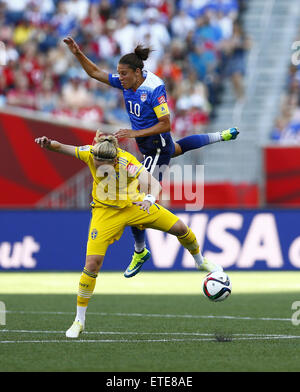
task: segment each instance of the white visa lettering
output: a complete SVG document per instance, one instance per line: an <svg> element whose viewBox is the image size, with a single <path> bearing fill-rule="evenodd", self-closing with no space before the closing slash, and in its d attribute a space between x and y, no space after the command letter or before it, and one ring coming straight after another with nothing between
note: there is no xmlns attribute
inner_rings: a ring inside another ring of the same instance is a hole
<svg viewBox="0 0 300 392"><path fill-rule="evenodd" d="M284 263L282 255L278 233L275 218L272 213L263 213L255 215L246 235L241 253L236 265L241 268L250 268L254 266L257 261L265 261L267 266L271 268L278 268L282 267Z"/></svg>
<svg viewBox="0 0 300 392"><path fill-rule="evenodd" d="M208 225L207 233L207 237L212 244L221 249L221 252L205 251L204 256L220 265L224 268L228 268L234 264L238 258L241 246L239 240L232 234L227 231L227 229L241 230L243 223L243 214L227 212L219 214L212 218Z"/></svg>

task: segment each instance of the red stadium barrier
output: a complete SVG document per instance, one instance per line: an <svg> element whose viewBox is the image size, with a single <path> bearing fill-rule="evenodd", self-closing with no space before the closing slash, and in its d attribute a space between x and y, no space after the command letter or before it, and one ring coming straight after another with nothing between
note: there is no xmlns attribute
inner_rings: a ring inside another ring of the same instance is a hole
<svg viewBox="0 0 300 392"><path fill-rule="evenodd" d="M240 207L245 208L250 208L259 206L259 189L257 185L245 183L239 184L234 184L225 182L223 183L208 183L204 185L204 208L238 208ZM176 200L176 196L181 192L177 189L183 185L170 184L169 188L170 190L170 206L173 208L184 208L185 205L193 202L193 200L189 200L185 198L185 194L182 189L182 200ZM191 189L196 189L196 184L192 184Z"/></svg>
<svg viewBox="0 0 300 392"><path fill-rule="evenodd" d="M34 141L36 137L45 135L52 139L56 139L67 144L80 145L91 144L94 136L94 131L59 124L30 118L24 118L15 114L0 113L0 157L1 161L0 170L0 207L11 207L15 208L28 207L34 207L37 203L51 192L60 186L83 169L85 165L81 162L60 154L54 154L46 150L41 149ZM259 203L259 194L257 184L243 184L218 183L204 185L204 207L257 207ZM169 188L170 198L169 207L174 208L184 208L185 204L193 202L185 198L184 191L182 200L175 200L174 195L178 189L178 185L172 183ZM194 189L196 184L192 184Z"/></svg>
<svg viewBox="0 0 300 392"><path fill-rule="evenodd" d="M82 169L85 165L81 162L60 154L54 154L46 150L42 150L34 141L36 137L44 135L53 139L57 139L67 144L82 145L91 143L93 139L93 133L86 130L57 124L49 123L38 120L27 119L15 115L0 113L0 155L1 159L0 172L0 206L19 207L33 206L44 196L59 186Z"/></svg>
<svg viewBox="0 0 300 392"><path fill-rule="evenodd" d="M300 147L276 146L271 147L266 147L264 151L264 160L266 180L265 181L265 190L266 194L265 199L266 204L272 205L296 207L294 206L300 206Z"/></svg>

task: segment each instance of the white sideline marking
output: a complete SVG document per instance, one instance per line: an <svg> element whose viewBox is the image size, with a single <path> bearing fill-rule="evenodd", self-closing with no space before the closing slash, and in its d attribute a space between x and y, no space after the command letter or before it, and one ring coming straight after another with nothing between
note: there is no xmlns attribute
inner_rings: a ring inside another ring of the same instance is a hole
<svg viewBox="0 0 300 392"><path fill-rule="evenodd" d="M180 339L176 338L166 339L141 339L137 340L125 339L115 339L117 340L109 339L101 339L97 340L83 339L71 339L41 340L6 340L0 341L0 344L13 343L71 343L132 343L152 343L157 342L161 343L168 342L190 342L195 341L199 342L208 341L216 341L216 337L208 337L204 338L190 338ZM262 336L240 337L232 337L230 341L249 340L262 340L295 339L299 339L300 336L288 335L279 335L277 336Z"/></svg>
<svg viewBox="0 0 300 392"><path fill-rule="evenodd" d="M156 314L134 313L116 313L94 312L89 312L88 315L108 316L129 317L146 317L169 318L180 318L203 319L219 319L242 320L249 320L272 321L286 321L291 322L291 318L282 318L260 317L236 316L222 315L218 316L212 315L197 315L181 314L183 315L177 314ZM41 311L17 311L7 310L6 313L16 314L50 314L61 315L74 314L74 312L63 312L57 311L59 312Z"/></svg>
<svg viewBox="0 0 300 392"><path fill-rule="evenodd" d="M142 332L120 331L83 331L82 334L90 334L113 335L174 335L197 336L214 336L217 334L213 333L189 332ZM43 334L58 334L65 333L65 331L33 330L20 330L0 329L0 333L20 333ZM274 337L289 336L291 335L272 334L248 333L236 333L230 335L232 336L255 337L259 336L270 337Z"/></svg>
<svg viewBox="0 0 300 392"><path fill-rule="evenodd" d="M149 332L107 331L89 331L91 332L84 331L81 335L89 335L93 334L102 335L167 335L172 336L176 335L187 336L184 338L148 339L66 339L44 340L4 340L0 341L0 344L15 343L62 343L66 342L85 343L136 343L171 342L212 341L216 341L216 337L214 333L184 332ZM253 340L267 340L290 339L299 339L300 335L263 334L243 333L237 333L230 336L230 341ZM0 333L27 333L36 334L34 333L43 334L64 334L65 331L30 330L12 330L6 329L4 330L0 330ZM194 338L190 336L201 336L201 338Z"/></svg>

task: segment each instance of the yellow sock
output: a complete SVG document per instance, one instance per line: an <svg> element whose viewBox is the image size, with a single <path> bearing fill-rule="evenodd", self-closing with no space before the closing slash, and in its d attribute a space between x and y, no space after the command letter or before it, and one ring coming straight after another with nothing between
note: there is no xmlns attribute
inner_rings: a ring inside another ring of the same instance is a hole
<svg viewBox="0 0 300 392"><path fill-rule="evenodd" d="M77 311L75 321L79 321L83 326L85 323L85 316L89 300L93 293L96 283L97 274L89 272L85 267L80 278L78 291L77 298Z"/></svg>
<svg viewBox="0 0 300 392"><path fill-rule="evenodd" d="M188 230L186 234L182 236L177 237L182 246L185 248L190 252L194 259L197 266L201 266L204 260L204 259L201 252L200 253L199 245L197 241L196 237L192 230L189 227Z"/></svg>
<svg viewBox="0 0 300 392"><path fill-rule="evenodd" d="M200 252L198 243L195 235L191 229L189 227L187 233L182 236L179 236L177 237L182 246L188 250L192 255L198 254Z"/></svg>
<svg viewBox="0 0 300 392"><path fill-rule="evenodd" d="M77 300L77 306L87 306L90 299L93 293L96 283L97 274L90 272L85 268L84 269L80 278L78 291Z"/></svg>

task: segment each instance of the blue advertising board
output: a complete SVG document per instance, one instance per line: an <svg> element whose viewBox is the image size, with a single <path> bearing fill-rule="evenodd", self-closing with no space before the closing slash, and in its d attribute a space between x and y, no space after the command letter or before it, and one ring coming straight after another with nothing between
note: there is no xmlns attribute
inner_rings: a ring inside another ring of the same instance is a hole
<svg viewBox="0 0 300 392"><path fill-rule="evenodd" d="M200 212L190 212L178 211L174 212L195 232L204 256L221 265L227 270L295 270L300 269L300 210L205 210ZM90 211L86 210L82 211L22 211L18 210L10 211L1 210L0 215L0 270L79 271L84 267L86 246L90 217ZM144 270L194 270L194 261L190 254L182 248L176 237L155 230L147 229L147 242L153 256L144 266ZM110 246L104 261L102 270L125 270L131 258L133 250L133 240L130 228L126 228L121 239Z"/></svg>

